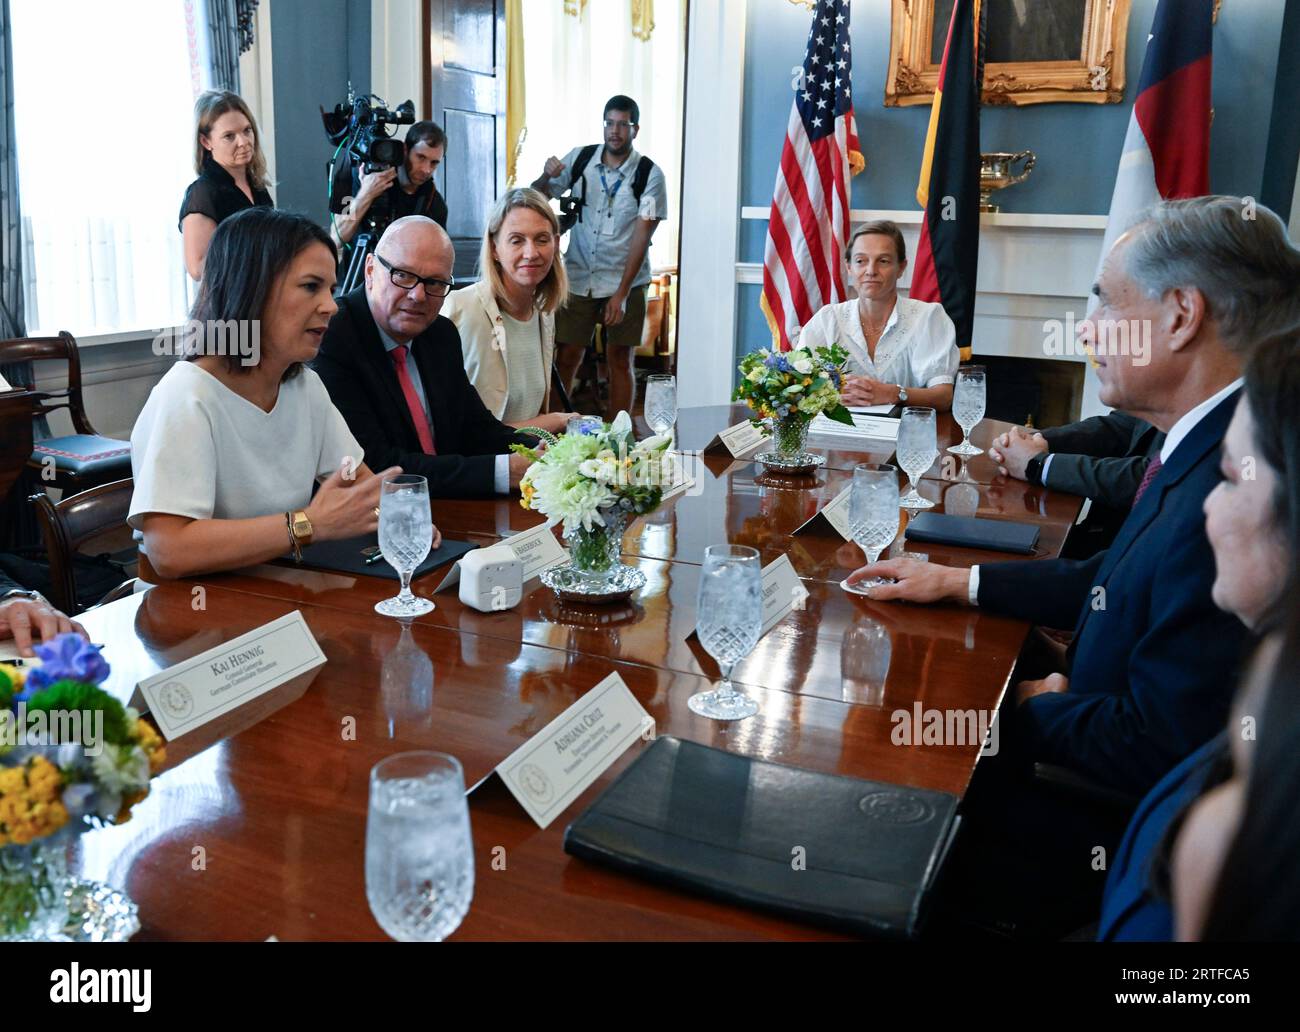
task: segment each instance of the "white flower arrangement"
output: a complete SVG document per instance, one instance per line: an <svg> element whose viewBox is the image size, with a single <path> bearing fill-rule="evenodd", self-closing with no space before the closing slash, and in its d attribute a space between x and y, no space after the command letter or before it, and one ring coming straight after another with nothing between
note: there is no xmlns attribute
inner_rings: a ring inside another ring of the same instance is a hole
<svg viewBox="0 0 1300 1032"><path fill-rule="evenodd" d="M621 411L612 424L604 424L598 429L584 429L582 433L557 436L535 428L525 428L522 432L538 437L546 446L544 452L515 445L513 450L533 460L521 481L521 506L546 514L550 525L562 522L566 532L589 531L606 523L603 513L615 508L629 515L642 515L656 510L662 498L663 489L673 482L674 470L669 435L658 435L636 442L630 416Z"/></svg>

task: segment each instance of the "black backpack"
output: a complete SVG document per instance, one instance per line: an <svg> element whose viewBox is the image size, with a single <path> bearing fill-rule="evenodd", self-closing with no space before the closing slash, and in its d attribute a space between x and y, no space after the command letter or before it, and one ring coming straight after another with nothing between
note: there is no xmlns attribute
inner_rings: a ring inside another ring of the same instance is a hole
<svg viewBox="0 0 1300 1032"><path fill-rule="evenodd" d="M567 233L581 218L581 210L585 205L585 180L583 176L586 168L601 145L592 144L583 147L575 158L569 190L560 200L561 214L559 220L561 233ZM642 154L632 182L632 192L635 200L639 203L654 165L653 161Z"/></svg>

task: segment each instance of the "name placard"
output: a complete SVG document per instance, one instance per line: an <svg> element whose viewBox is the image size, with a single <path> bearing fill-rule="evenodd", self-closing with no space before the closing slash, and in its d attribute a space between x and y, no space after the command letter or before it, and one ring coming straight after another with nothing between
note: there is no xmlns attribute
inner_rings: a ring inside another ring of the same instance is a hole
<svg viewBox="0 0 1300 1032"><path fill-rule="evenodd" d="M725 450L735 458L739 458L753 451L766 440L766 435L749 421L746 420L720 432L706 445L704 452L708 454Z"/></svg>
<svg viewBox="0 0 1300 1032"><path fill-rule="evenodd" d="M811 518L790 533L797 534L831 528L847 541L852 540L849 518L849 509L851 493L851 483L825 505Z"/></svg>
<svg viewBox="0 0 1300 1032"><path fill-rule="evenodd" d="M150 712L166 740L172 740L261 695L298 678L312 677L326 659L299 610L171 667L138 683L130 704Z"/></svg>
<svg viewBox="0 0 1300 1032"><path fill-rule="evenodd" d="M654 727L654 720L640 705L617 672L613 672L497 766L496 772L536 824L545 829L556 817L627 749Z"/></svg>
<svg viewBox="0 0 1300 1032"><path fill-rule="evenodd" d="M486 549L488 553L497 551L506 556L512 555L520 561L523 567L522 578L525 582L552 567L568 561L568 552L558 543L549 525L544 524L526 531L514 534ZM437 594L459 583L462 565L458 560L434 590Z"/></svg>
<svg viewBox="0 0 1300 1032"><path fill-rule="evenodd" d="M763 619L761 635L765 635L790 612L797 607L802 608L803 601L808 595L788 555L783 554L762 568L762 593Z"/></svg>
<svg viewBox="0 0 1300 1032"><path fill-rule="evenodd" d="M849 439L877 439L896 443L901 423L899 419L881 415L851 413L853 427L830 419L823 413L819 413L810 424L810 434Z"/></svg>

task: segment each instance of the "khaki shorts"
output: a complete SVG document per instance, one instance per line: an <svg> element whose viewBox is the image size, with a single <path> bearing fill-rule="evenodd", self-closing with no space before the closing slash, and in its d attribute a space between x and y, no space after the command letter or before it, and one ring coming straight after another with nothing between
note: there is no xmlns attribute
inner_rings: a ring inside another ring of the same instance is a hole
<svg viewBox="0 0 1300 1032"><path fill-rule="evenodd" d="M558 343L586 346L591 343L595 328L601 321L601 315L608 298L590 298L570 294L566 302L556 313L556 339ZM630 288L627 298L624 319L614 326L606 328L604 336L606 344L633 348L640 347L646 309L647 285Z"/></svg>

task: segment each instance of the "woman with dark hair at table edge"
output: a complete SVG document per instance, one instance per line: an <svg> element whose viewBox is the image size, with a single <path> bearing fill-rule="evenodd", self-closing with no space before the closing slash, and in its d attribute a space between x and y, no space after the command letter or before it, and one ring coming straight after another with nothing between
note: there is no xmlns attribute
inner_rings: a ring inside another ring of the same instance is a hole
<svg viewBox="0 0 1300 1032"><path fill-rule="evenodd" d="M303 365L316 356L324 331L334 311L336 248L324 230L303 216L257 206L226 219L213 235L187 338L187 361L176 362L153 389L132 431L132 465L135 484L128 520L140 543L140 571L146 582L248 566L291 554L300 559L302 547L314 540L341 539L376 531L381 480L401 472L396 467L373 474L362 461L362 451L315 372ZM435 527L433 548L441 538Z"/></svg>

